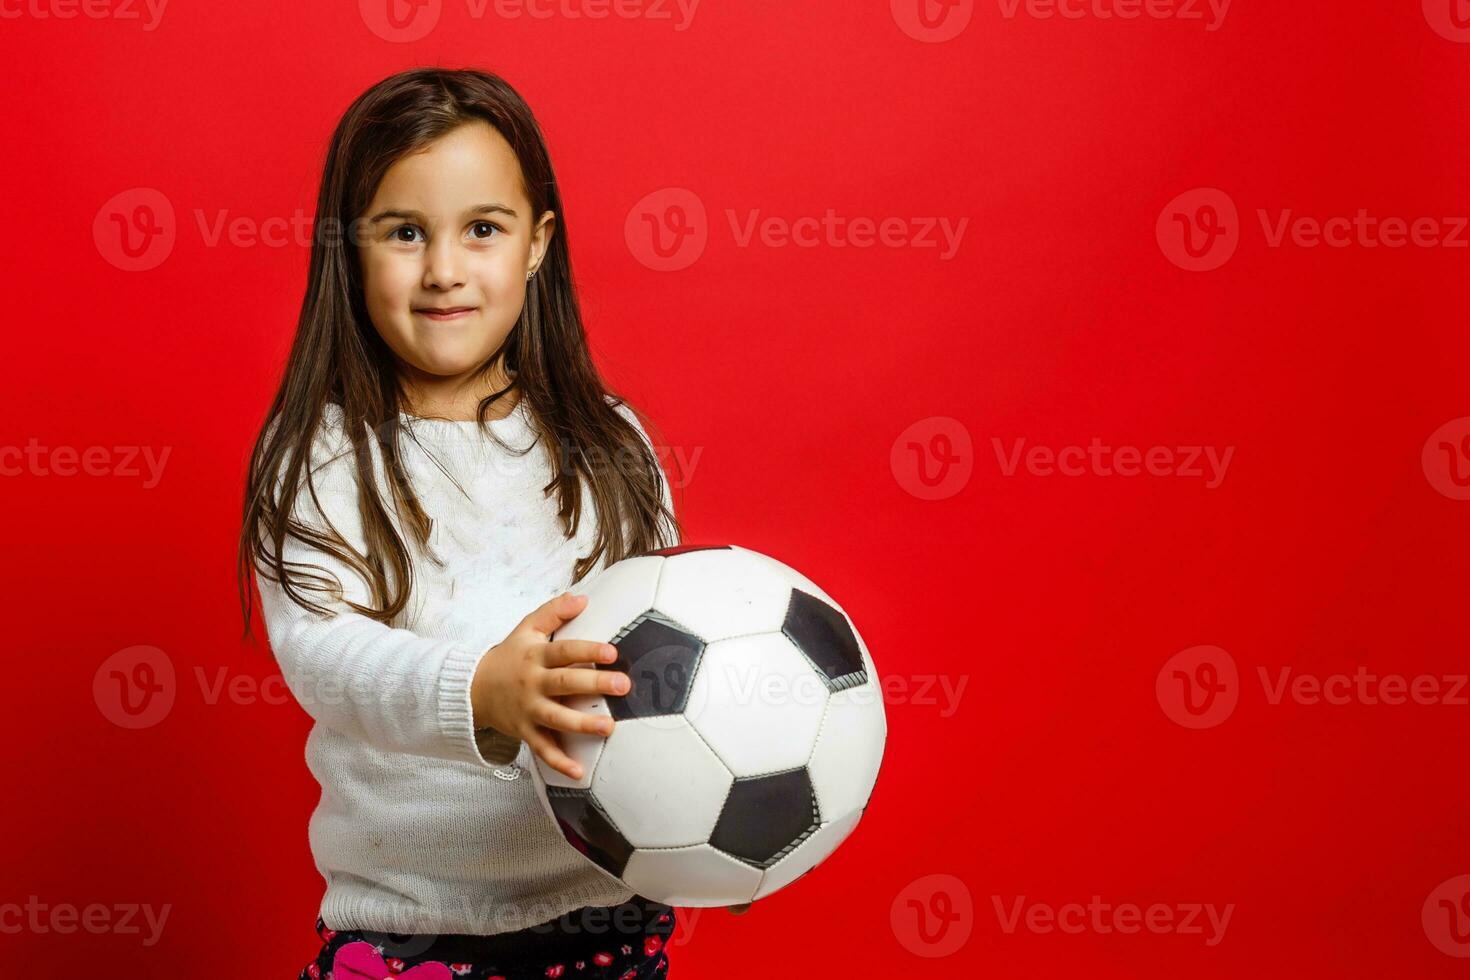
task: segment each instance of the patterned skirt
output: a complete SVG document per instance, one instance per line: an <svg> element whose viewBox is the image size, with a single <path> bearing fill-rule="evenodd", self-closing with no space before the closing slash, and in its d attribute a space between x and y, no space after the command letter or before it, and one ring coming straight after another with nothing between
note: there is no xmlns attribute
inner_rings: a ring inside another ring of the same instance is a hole
<svg viewBox="0 0 1470 980"><path fill-rule="evenodd" d="M675 924L674 908L636 896L625 905L596 909L583 907L548 923L520 931L486 936L458 935L414 936L361 931L333 931L319 917L315 927L322 944L314 959L301 970L299 980L564 980L638 980L668 977L667 943Z"/></svg>

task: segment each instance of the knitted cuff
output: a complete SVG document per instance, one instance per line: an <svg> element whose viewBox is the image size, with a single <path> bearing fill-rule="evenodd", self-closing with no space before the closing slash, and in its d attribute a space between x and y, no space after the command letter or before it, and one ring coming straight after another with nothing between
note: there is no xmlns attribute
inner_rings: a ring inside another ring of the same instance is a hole
<svg viewBox="0 0 1470 980"><path fill-rule="evenodd" d="M440 732L448 748L448 757L482 765L506 765L519 755L521 740L489 728L474 730L471 697L471 684L478 665L488 651L455 646L445 659L440 677L438 713Z"/></svg>

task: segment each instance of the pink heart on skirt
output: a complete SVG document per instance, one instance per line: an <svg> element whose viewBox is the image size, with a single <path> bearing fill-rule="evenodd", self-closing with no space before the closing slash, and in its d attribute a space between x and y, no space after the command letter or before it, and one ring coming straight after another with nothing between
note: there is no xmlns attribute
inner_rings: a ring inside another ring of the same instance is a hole
<svg viewBox="0 0 1470 980"><path fill-rule="evenodd" d="M452 973L444 963L424 963L399 973L394 974L372 944L362 941L345 944L335 954L333 966L333 980L452 980Z"/></svg>

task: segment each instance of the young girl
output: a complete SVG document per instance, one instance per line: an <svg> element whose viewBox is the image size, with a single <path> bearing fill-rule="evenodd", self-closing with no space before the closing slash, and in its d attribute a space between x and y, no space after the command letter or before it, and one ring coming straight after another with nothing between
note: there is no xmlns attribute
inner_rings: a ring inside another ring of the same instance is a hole
<svg viewBox="0 0 1470 980"><path fill-rule="evenodd" d="M568 587L624 557L680 543L670 492L642 423L626 404L606 391L589 356L574 288L563 205L545 143L529 107L503 79L477 71L417 69L382 80L351 104L333 135L320 188L307 291L280 387L252 455L240 543L241 601L250 635L250 570L255 570L268 637L289 688L314 720L305 758L323 793L308 827L313 859L327 886L316 924L321 946L301 978L628 978L666 975L674 909L636 895L568 845L535 797L531 752L575 780L582 773L558 745L555 731L609 733L612 720L571 709L556 698L573 694L625 695L632 681L624 672L584 669L615 659L612 645L548 638L586 604Z"/></svg>

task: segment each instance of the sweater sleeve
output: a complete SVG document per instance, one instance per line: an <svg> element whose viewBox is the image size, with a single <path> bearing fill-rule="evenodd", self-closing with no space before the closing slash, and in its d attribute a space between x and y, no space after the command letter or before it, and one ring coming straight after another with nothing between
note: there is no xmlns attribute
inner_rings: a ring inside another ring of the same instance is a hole
<svg viewBox="0 0 1470 980"><path fill-rule="evenodd" d="M392 627L363 615L325 594L308 592L313 601L332 610L327 616L299 605L258 565L257 579L266 631L286 684L306 712L320 724L380 749L486 766L508 764L519 755L521 740L492 730L475 731L470 696L471 679L486 651ZM366 550L358 508L353 454L336 435L319 437L312 464L316 503L303 480L293 518L321 531L330 523L348 544L363 554ZM366 582L352 567L324 550L288 535L283 546L283 557L293 571L335 576L346 598L367 606L370 594Z"/></svg>

